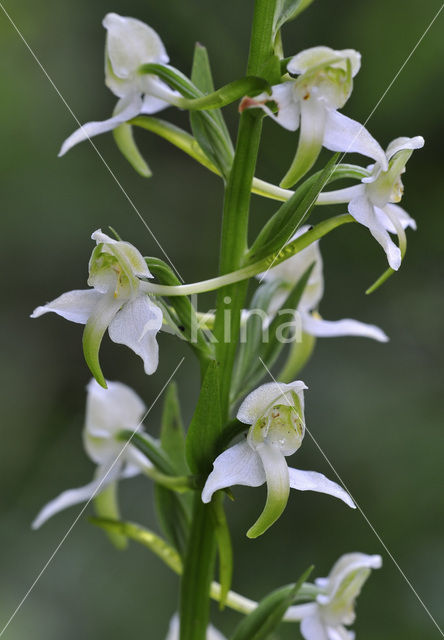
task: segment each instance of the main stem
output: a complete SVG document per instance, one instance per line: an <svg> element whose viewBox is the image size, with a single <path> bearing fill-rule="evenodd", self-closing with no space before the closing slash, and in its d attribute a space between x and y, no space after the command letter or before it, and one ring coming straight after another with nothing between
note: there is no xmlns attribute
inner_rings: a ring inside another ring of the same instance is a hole
<svg viewBox="0 0 444 640"><path fill-rule="evenodd" d="M235 154L226 189L224 202L220 261L220 274L226 274L237 269L242 265L247 245L248 225L251 191L261 133L261 118L257 113L245 111L241 116ZM196 493L192 522L181 587L180 628L180 640L205 640L209 616L211 578L214 570L215 542L214 527L210 505L204 505ZM229 410L230 382L240 327L240 315L247 289L247 282L226 287L218 293L215 330L217 340L216 357L220 366L221 412L222 423L226 422ZM259 76L267 73L267 65L273 57L273 40L272 31L276 0L256 0L255 5L247 74ZM225 317L227 309L230 313L228 342L226 340Z"/></svg>
<svg viewBox="0 0 444 640"><path fill-rule="evenodd" d="M248 240L248 224L252 186L260 141L262 125L262 115L259 110L245 110L241 116L234 160L226 188L223 215L220 263L220 276L242 267ZM218 292L215 323L216 355L220 368L220 382L222 421L228 419L231 376L236 352L240 327L240 315L247 291L248 281L225 287ZM271 61L273 57L273 42L272 31L276 0L256 0L247 70L247 75L266 77L271 82L276 78L270 77Z"/></svg>

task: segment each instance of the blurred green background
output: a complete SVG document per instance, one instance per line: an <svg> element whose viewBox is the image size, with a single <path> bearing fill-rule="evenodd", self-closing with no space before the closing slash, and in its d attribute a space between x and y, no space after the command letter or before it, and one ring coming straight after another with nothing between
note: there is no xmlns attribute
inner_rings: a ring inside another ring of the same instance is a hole
<svg viewBox="0 0 444 640"><path fill-rule="evenodd" d="M326 293L320 309L327 319L351 317L381 325L392 338L387 345L352 338L319 340L316 354L302 376L308 385L306 414L309 427L436 619L442 619L443 566L442 455L443 282L442 141L443 14L439 17L367 124L383 146L396 136L424 134L426 146L409 161L403 205L418 221L418 233L409 233L408 257L399 274L369 298L363 291L385 267L384 254L363 228L350 224L321 243L326 267ZM32 322L28 316L34 307L68 290L85 287L92 231L112 225L145 254L160 255L156 246L90 145L85 142L59 161L59 146L76 124L5 16L0 10L0 110L3 289L1 385L2 395L0 562L0 626L4 625L59 543L79 510L74 508L54 518L36 533L29 526L39 507L64 489L87 483L93 470L80 442L88 373L81 354L81 327L51 315ZM145 20L161 34L174 65L188 73L195 40L208 46L217 86L243 75L253 1L166 0L60 1L5 0L4 6L81 122L107 117L116 100L103 85L103 17L108 10ZM384 555L384 567L370 579L359 602L356 630L359 640L438 639L439 633L361 515L319 494L294 493L284 516L272 530L257 541L248 541L244 534L263 504L264 490L236 489L236 502L227 506L234 535L235 561L234 589L258 599L270 588L292 581L312 562L322 577L341 553L357 550ZM164 638L170 617L177 607L177 579L146 550L132 545L128 552L117 552L84 516L77 523L4 635L5 639ZM96 139L98 148L187 281L213 276L217 269L222 189L220 181L164 142L145 132L137 136L155 174L149 182L136 175L117 151L109 134ZM442 3L438 1L374 0L370 2L318 0L301 18L284 29L285 55L319 44L355 48L363 54L363 65L344 113L364 122ZM187 357L177 376L185 418L190 417L197 394L197 368L189 351L169 335L160 336L161 361L155 376L144 377L141 361L126 349L104 340L102 355L106 377L130 383L150 405L183 354ZM296 144L296 136L266 122L258 175L277 181L287 168ZM124 516L154 526L150 484L138 478L121 485ZM332 473L309 437L297 457L296 466ZM258 229L275 205L253 198L252 230ZM238 620L237 614L219 614L214 606L214 620L227 635ZM146 428L157 434L161 403L151 413ZM161 116L185 126L187 116L170 109ZM278 637L299 638L297 626L286 626ZM228 110L229 125L235 134L235 108Z"/></svg>

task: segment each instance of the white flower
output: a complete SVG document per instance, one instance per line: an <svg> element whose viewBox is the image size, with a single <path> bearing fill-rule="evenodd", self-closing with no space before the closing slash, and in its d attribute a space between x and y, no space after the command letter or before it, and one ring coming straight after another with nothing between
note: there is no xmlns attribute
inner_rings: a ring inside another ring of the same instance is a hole
<svg viewBox="0 0 444 640"><path fill-rule="evenodd" d="M179 614L175 613L170 622L169 628L166 640L179 640L180 627ZM225 636L223 636L213 625L209 625L207 629L206 640L226 640Z"/></svg>
<svg viewBox="0 0 444 640"><path fill-rule="evenodd" d="M139 74L138 70L141 65L151 63L167 64L170 60L158 34L150 27L137 19L119 16L115 13L109 13L104 18L103 25L107 30L105 53L105 82L108 87L119 99L114 110L113 117L104 121L87 123L74 132L63 144L59 156L63 155L73 146L84 140L113 129L140 114L153 114L169 106L176 104L179 94L171 89L155 75Z"/></svg>
<svg viewBox="0 0 444 640"><path fill-rule="evenodd" d="M351 625L356 618L354 610L355 601L372 570L382 567L382 558L378 555L368 555L360 553L351 553L342 556L334 565L328 577L315 580L315 584L323 591L316 597L316 602L290 607L285 615L285 619L290 621L301 620L301 633L305 640L353 640L355 636L354 632L347 630L344 625Z"/></svg>
<svg viewBox="0 0 444 640"><path fill-rule="evenodd" d="M281 280L284 287L278 290L273 299L269 312L274 315L284 304L289 292L289 288L295 285L313 262L314 266L297 309L300 318L303 331L310 335L318 337L356 336L371 338L384 343L388 340L386 335L380 328L351 319L344 319L336 321L323 320L317 311L318 306L324 293L323 264L318 240L289 259L270 269L265 273L257 276L260 280L269 281ZM291 239L291 241L309 231L309 226L303 225Z"/></svg>
<svg viewBox="0 0 444 640"><path fill-rule="evenodd" d="M267 500L264 510L257 521L246 534L250 537L256 537L261 534L276 521L283 511L288 500L290 487L303 491L311 490L336 496L354 509L354 504L349 495L338 485L319 473L311 471L304 471L288 467L285 458L298 450L302 443L305 432L304 405L303 391L308 387L301 381L296 381L289 384L269 383L262 385L247 396L238 410L237 417L241 422L251 425L246 440L232 446L217 457L202 493L202 500L206 503L210 501L214 492L220 489L238 484L255 487L267 483Z"/></svg>
<svg viewBox="0 0 444 640"><path fill-rule="evenodd" d="M416 223L405 210L395 204L401 200L403 192L403 186L400 175L405 172L405 166L413 151L420 148L424 145L424 140L420 135L413 138L401 137L394 140L390 143L386 151L386 167L378 162L370 168L372 172L370 177L363 179L361 184L339 190L322 193L318 199L317 204L329 204L349 202L348 211L357 221L367 227L386 253L390 267L395 270L399 269L401 262L401 249L405 243L404 229L408 227L416 229ZM400 247L396 246L390 237L389 233L397 233L400 241Z"/></svg>
<svg viewBox="0 0 444 640"><path fill-rule="evenodd" d="M305 50L293 57L287 65L288 72L299 78L273 86L271 96L264 93L254 98L244 98L240 109L259 107L283 127L292 131L301 128L297 153L289 170L281 182L281 186L290 187L312 167L318 156L322 146L332 151L354 152L363 154L376 160L386 168L386 160L382 148L364 127L357 122L341 114L336 110L344 106L351 93L353 85L352 78L359 72L361 55L356 51L351 49L336 51L324 45ZM276 103L277 114L270 109L269 103Z"/></svg>
<svg viewBox="0 0 444 640"><path fill-rule="evenodd" d="M65 491L45 506L38 514L32 525L35 530L55 514L73 505L89 501L116 483L119 479L131 477L152 467L151 463L131 444L127 445L116 438L119 432L127 430L142 433L140 426L146 407L142 400L131 388L119 382L108 382L108 389L103 389L93 378L87 386L87 400L85 426L83 432L83 442L86 453L97 466L92 482L82 487Z"/></svg>
<svg viewBox="0 0 444 640"><path fill-rule="evenodd" d="M102 338L107 328L112 341L126 345L143 359L145 372L151 375L158 367L158 348L156 336L162 325L162 311L149 296L141 291L139 277L146 278L152 277L144 259L138 250L128 242L117 241L98 230L91 235L97 243L90 260L88 283L93 289L70 291L43 306L38 306L30 316L34 318L49 312L53 312L71 321L86 325L83 338L85 358L95 377L103 387L105 383L98 359L98 352Z"/></svg>

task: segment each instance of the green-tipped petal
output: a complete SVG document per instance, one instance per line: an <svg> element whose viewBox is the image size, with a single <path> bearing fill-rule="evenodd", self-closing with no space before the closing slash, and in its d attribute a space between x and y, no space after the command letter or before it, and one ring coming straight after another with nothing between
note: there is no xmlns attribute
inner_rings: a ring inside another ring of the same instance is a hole
<svg viewBox="0 0 444 640"><path fill-rule="evenodd" d="M299 143L295 157L289 169L279 185L284 188L290 188L302 177L309 171L316 161L321 150L324 136L326 116L326 110L322 102L308 95L307 99L301 100L301 119Z"/></svg>
<svg viewBox="0 0 444 640"><path fill-rule="evenodd" d="M99 358L99 351L103 335L123 303L121 299L114 297L113 291L105 294L95 307L86 324L83 336L83 349L85 360L93 376L102 387L107 388L107 384L101 369Z"/></svg>
<svg viewBox="0 0 444 640"><path fill-rule="evenodd" d="M152 173L148 165L139 150L134 139L133 130L132 126L126 123L124 123L114 129L113 133L114 139L119 149L124 156L135 170L138 173L143 177L147 178L152 176Z"/></svg>
<svg viewBox="0 0 444 640"><path fill-rule="evenodd" d="M288 467L284 456L279 449L275 446L264 443L257 445L256 450L262 461L266 477L267 485L267 499L264 509L255 524L251 527L247 533L248 538L255 538L262 534L278 519L285 509L288 500L290 487L289 480Z"/></svg>

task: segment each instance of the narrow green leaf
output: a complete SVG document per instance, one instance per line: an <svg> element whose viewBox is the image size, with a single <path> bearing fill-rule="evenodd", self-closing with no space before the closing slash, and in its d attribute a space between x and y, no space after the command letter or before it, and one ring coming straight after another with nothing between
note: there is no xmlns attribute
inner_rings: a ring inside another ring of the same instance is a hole
<svg viewBox="0 0 444 640"><path fill-rule="evenodd" d="M194 51L191 79L197 88L204 94L208 94L214 92L215 89L212 74L208 53L206 47L197 42ZM222 113L220 109L216 109L211 113L218 121L222 131L231 146L231 138Z"/></svg>
<svg viewBox="0 0 444 640"><path fill-rule="evenodd" d="M187 461L192 472L207 475L211 469L212 462L216 456L216 446L222 430L221 420L219 386L219 375L217 363L213 360L208 365L195 411L187 434L186 447Z"/></svg>
<svg viewBox="0 0 444 640"><path fill-rule="evenodd" d="M313 0L280 0L277 4L274 25L274 34L276 35L285 23L293 20L313 2Z"/></svg>
<svg viewBox="0 0 444 640"><path fill-rule="evenodd" d="M147 433L142 434L127 430L122 430L117 436L118 439L124 441L131 441L131 445L135 447L145 455L152 463L156 468L164 474L171 476L175 476L175 470L173 465L164 451L163 451L158 442Z"/></svg>
<svg viewBox="0 0 444 640"><path fill-rule="evenodd" d="M135 523L119 521L108 519L91 517L90 521L94 524L109 532L130 538L150 549L154 553L170 568L177 574L182 574L182 561L178 553L160 537L153 532Z"/></svg>
<svg viewBox="0 0 444 640"><path fill-rule="evenodd" d="M267 314L270 303L273 297L280 285L279 281L271 281L265 283L257 288L251 300L249 307L252 311L243 325L241 325L240 344L237 355L236 360L230 394L233 402L240 394L244 395L245 390L244 383L251 373L252 369L257 366L259 349L263 339L263 317Z"/></svg>
<svg viewBox="0 0 444 640"><path fill-rule="evenodd" d="M233 570L233 554L230 533L223 503L224 496L220 491L212 501L213 513L215 532L219 561L219 580L221 589L220 594L220 609L222 610L225 606L229 590L231 586Z"/></svg>
<svg viewBox="0 0 444 640"><path fill-rule="evenodd" d="M291 326L284 327L288 322L288 318L286 314L277 314L271 323L268 329L268 341L262 341L257 346L255 357L251 362L248 372L240 386L243 396L257 386L267 373L261 361L265 363L269 369L275 364L285 344L282 338L287 339L290 333ZM314 265L313 262L303 274L290 292L285 302L285 308L296 310L298 306L308 282ZM240 399L238 395L234 400ZM293 342L292 346L299 343Z"/></svg>
<svg viewBox="0 0 444 640"><path fill-rule="evenodd" d="M226 130L221 126L218 118L209 111L191 112L190 117L194 136L211 162L217 166L223 176L227 176L231 166L233 154L232 143L226 139ZM179 92L186 98L194 99L203 97L203 93L182 73L170 65L148 64L139 68L140 73L149 73L157 75Z"/></svg>
<svg viewBox="0 0 444 640"><path fill-rule="evenodd" d="M189 534L190 522L190 515L188 505L184 498L190 496L190 494L184 494L180 495L156 483L154 493L155 506L158 520L163 532L168 540L183 558L185 552Z"/></svg>
<svg viewBox="0 0 444 640"><path fill-rule="evenodd" d="M206 155L217 168L219 173L223 176L227 176L231 166L234 152L230 136L221 111L217 108L210 113L190 112L190 123L193 134ZM203 99L205 93L214 93L214 87L208 55L206 49L199 45L195 45L192 69L192 81L202 94Z"/></svg>
<svg viewBox="0 0 444 640"><path fill-rule="evenodd" d="M187 296L175 296L168 299L180 321L183 331L183 335L190 345L196 352L198 356L209 360L213 355L213 348L206 338L205 334L199 326L199 322L196 314L196 310ZM181 284L169 265L162 260L157 258L145 258L148 267L153 275L155 275L161 284L172 286L180 285Z"/></svg>
<svg viewBox="0 0 444 640"><path fill-rule="evenodd" d="M213 507L211 503L207 505L202 502L200 494L195 493L191 531L190 532L181 586L180 607L180 640L205 640L209 618L210 588L213 576L216 550L213 515L212 515Z"/></svg>
<svg viewBox="0 0 444 640"><path fill-rule="evenodd" d="M295 192L293 196L281 206L268 222L259 234L249 251L249 260L254 261L280 249L283 245L287 244L297 230L308 218L315 205L317 197L332 174L338 153L334 155L326 165L323 170L305 181Z"/></svg>
<svg viewBox="0 0 444 640"><path fill-rule="evenodd" d="M296 584L292 584L279 588L272 592L262 599L254 610L240 622L233 635L230 640L266 640L271 633L275 630L280 623L288 607L291 606L304 582L308 577L314 567L310 567L301 577Z"/></svg>
<svg viewBox="0 0 444 640"><path fill-rule="evenodd" d="M124 123L113 130L113 136L117 146L123 155L137 172L143 177L149 178L153 175L148 165L138 149L134 138L132 126L128 123Z"/></svg>
<svg viewBox="0 0 444 640"><path fill-rule="evenodd" d="M160 438L162 449L166 452L173 464L177 475L185 475L189 473L189 469L186 462L185 447L185 433L181 415L177 384L173 382L168 386L165 397L162 416Z"/></svg>

